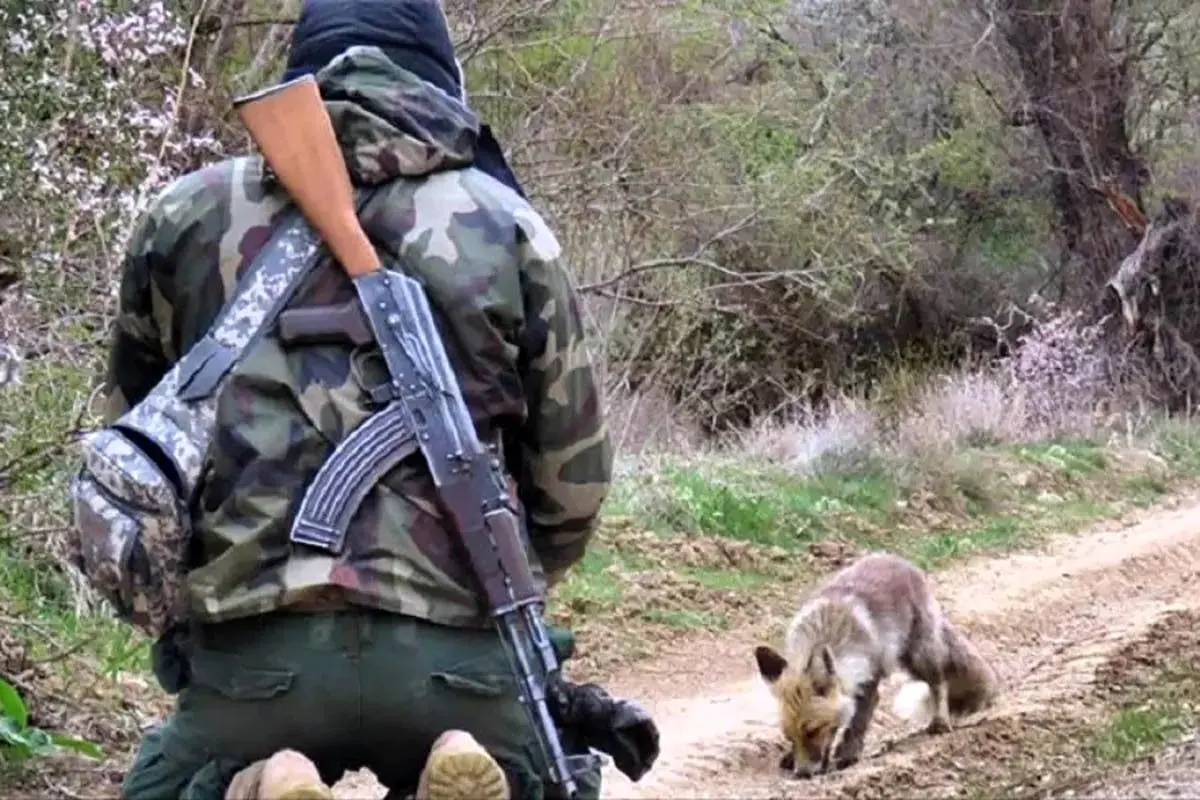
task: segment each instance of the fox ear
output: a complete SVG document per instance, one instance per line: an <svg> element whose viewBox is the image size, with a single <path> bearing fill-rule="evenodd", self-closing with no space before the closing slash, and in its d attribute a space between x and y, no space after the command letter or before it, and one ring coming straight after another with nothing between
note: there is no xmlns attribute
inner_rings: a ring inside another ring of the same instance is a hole
<svg viewBox="0 0 1200 800"><path fill-rule="evenodd" d="M815 679L822 680L833 680L836 676L836 665L831 648L827 644L812 653L804 671Z"/></svg>
<svg viewBox="0 0 1200 800"><path fill-rule="evenodd" d="M754 652L755 657L760 674L769 685L776 682L787 668L788 662L782 655L769 646L757 646Z"/></svg>
<svg viewBox="0 0 1200 800"><path fill-rule="evenodd" d="M837 676L836 667L834 657L831 649L827 644L821 648L821 658L827 674L831 679Z"/></svg>

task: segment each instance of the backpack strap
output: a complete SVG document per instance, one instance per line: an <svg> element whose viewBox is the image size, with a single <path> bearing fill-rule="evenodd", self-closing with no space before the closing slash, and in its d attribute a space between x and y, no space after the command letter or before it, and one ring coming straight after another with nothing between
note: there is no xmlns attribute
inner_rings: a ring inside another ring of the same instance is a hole
<svg viewBox="0 0 1200 800"><path fill-rule="evenodd" d="M321 238L297 208L287 212L241 277L207 333L163 376L155 387L116 421L85 436L81 444L83 460L71 483L73 533L68 542L71 560L98 593L114 606L119 616L156 638L189 616L187 578L191 562L194 500L216 429L218 391L226 376L253 344L267 334L304 279L321 261L325 251ZM368 198L366 191L358 196L359 211Z"/></svg>
<svg viewBox="0 0 1200 800"><path fill-rule="evenodd" d="M323 241L297 208L292 208L274 230L270 238L238 281L233 293L206 334L184 355L180 362L177 395L180 400L190 403L209 398L216 391L224 377L271 327L293 298L300 285L320 260ZM357 211L361 212L372 192L358 191Z"/></svg>

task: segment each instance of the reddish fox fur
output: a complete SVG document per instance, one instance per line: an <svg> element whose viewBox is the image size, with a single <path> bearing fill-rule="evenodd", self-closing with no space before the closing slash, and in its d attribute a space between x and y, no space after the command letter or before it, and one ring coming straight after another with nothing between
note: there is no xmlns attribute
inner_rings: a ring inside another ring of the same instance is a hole
<svg viewBox="0 0 1200 800"><path fill-rule="evenodd" d="M934 597L924 572L904 559L886 552L866 555L822 583L805 598L787 630L784 654L764 645L754 649L758 669L779 704L782 731L790 746L780 766L802 778L850 766L858 761L877 705L880 682L898 669L928 686L929 692L923 702L932 717L926 732L937 735L951 730L951 716L969 714L990 706L999 691L995 671L960 630L947 619ZM909 718L919 709L901 707L907 698L903 690L897 700L897 713Z"/></svg>

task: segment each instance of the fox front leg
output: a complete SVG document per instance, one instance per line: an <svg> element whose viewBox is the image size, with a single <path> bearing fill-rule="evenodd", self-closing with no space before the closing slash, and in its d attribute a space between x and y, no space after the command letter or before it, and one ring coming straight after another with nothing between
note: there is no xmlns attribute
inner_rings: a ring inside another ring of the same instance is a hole
<svg viewBox="0 0 1200 800"><path fill-rule="evenodd" d="M839 770L845 769L859 762L865 743L866 735L878 706L880 677L876 677L871 681L864 685L856 698L856 710L846 730L834 753L833 764L834 769Z"/></svg>

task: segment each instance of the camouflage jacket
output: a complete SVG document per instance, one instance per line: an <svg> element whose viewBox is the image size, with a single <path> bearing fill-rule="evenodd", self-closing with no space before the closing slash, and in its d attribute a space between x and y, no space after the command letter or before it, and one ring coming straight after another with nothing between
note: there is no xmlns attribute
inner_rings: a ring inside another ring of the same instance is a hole
<svg viewBox="0 0 1200 800"><path fill-rule="evenodd" d="M379 187L359 215L385 254L425 282L447 349L482 439L501 443L524 510L536 574L554 581L582 557L610 482L612 454L576 299L556 238L536 211L509 188L471 166L477 123L470 109L390 62L375 48L354 48L316 75L355 184ZM338 558L291 549L288 530L304 489L334 445L371 412L360 382L381 361L337 344L285 348L275 337L265 337L232 373L218 401L218 431L196 507L196 565L187 579L192 612L200 621L213 622L271 611L314 590L339 586L360 604L453 625L482 623L470 574L434 506L432 481L419 453L401 465L371 491L350 528L345 552ZM158 197L127 246L107 379L109 422L140 400L207 330L238 278L291 204L257 157L241 157L198 170L177 180ZM340 301L355 296L350 282L335 265L323 265L302 288L292 306Z"/></svg>

